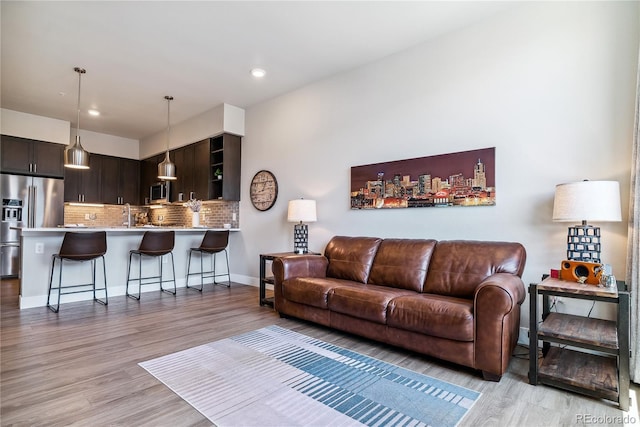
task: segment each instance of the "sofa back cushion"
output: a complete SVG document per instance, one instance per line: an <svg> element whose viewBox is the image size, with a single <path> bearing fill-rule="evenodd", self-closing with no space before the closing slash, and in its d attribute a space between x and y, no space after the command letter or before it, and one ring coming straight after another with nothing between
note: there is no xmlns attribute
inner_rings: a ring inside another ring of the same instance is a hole
<svg viewBox="0 0 640 427"><path fill-rule="evenodd" d="M424 292L465 298L473 298L477 286L485 279L494 273L509 273L522 276L526 259L526 253L524 248L520 243L503 242L461 241L442 241L438 242L431 259L425 285Z"/></svg>
<svg viewBox="0 0 640 427"><path fill-rule="evenodd" d="M327 270L327 277L346 280L350 280L362 283L367 283L371 267L376 253L382 239L370 237L358 237L334 236L325 248L325 256L329 262Z"/></svg>
<svg viewBox="0 0 640 427"><path fill-rule="evenodd" d="M386 286L422 292L427 273L429 262L436 244L436 240L410 239L386 239L381 242L374 260L369 279L370 284Z"/></svg>

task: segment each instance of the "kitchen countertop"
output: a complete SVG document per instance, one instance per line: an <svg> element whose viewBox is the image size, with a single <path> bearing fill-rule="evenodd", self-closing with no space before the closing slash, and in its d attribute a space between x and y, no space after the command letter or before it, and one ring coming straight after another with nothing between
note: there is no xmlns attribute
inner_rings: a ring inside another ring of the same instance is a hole
<svg viewBox="0 0 640 427"><path fill-rule="evenodd" d="M23 235L38 233L57 233L70 231L83 232L97 231L116 232L137 233L147 231L152 231L156 230L161 231L190 232L195 232L211 230L218 231L223 231L228 230L231 232L235 232L240 231L240 228L233 228L229 229L221 228L195 227L165 227L155 226L147 227L143 226L127 228L128 227L94 227L72 226L64 226L66 227L30 228L21 228L15 227L15 229L19 229Z"/></svg>

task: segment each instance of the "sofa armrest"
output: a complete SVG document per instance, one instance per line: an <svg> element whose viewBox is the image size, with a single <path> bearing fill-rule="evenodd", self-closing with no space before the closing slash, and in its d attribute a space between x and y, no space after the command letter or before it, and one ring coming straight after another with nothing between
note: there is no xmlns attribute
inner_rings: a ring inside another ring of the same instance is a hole
<svg viewBox="0 0 640 427"><path fill-rule="evenodd" d="M493 290L500 290L507 293L501 296L509 298L503 300L505 310L510 310L512 305L517 304L519 305L523 303L526 295L525 287L521 278L513 274L507 273L497 273L490 276L480 283L475 292L475 299L477 304L478 299L488 297L492 295L487 292L489 287L497 288Z"/></svg>
<svg viewBox="0 0 640 427"><path fill-rule="evenodd" d="M500 376L506 371L514 348L518 338L520 322L520 306L524 301L526 294L523 281L517 275L505 273L497 273L484 280L476 290L474 300L475 334L475 366L484 373Z"/></svg>
<svg viewBox="0 0 640 427"><path fill-rule="evenodd" d="M298 277L326 277L326 273L328 265L328 259L321 255L292 255L290 256L276 258L273 263L272 268L276 285L280 284L286 280Z"/></svg>

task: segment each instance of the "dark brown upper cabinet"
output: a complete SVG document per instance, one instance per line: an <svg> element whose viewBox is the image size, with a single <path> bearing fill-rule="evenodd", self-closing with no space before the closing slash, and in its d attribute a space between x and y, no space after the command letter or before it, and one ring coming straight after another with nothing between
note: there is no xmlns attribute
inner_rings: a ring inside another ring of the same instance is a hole
<svg viewBox="0 0 640 427"><path fill-rule="evenodd" d="M100 186L102 191L101 198L103 203L112 204L123 204L128 203L136 205L140 203L140 162L136 160L109 156L102 156L101 173L101 181Z"/></svg>
<svg viewBox="0 0 640 427"><path fill-rule="evenodd" d="M158 164L163 161L166 153L162 153L143 160L140 163L140 203L147 203L150 196L150 187L159 181L158 176Z"/></svg>
<svg viewBox="0 0 640 427"><path fill-rule="evenodd" d="M62 178L64 177L64 150L67 146L63 144L45 142L12 136L2 135L1 140L0 165L2 172L35 176Z"/></svg>
<svg viewBox="0 0 640 427"><path fill-rule="evenodd" d="M209 172L210 140L205 138L205 140L176 149L171 152L171 158L174 162L176 166L176 170L177 180L172 182L171 201L179 201L179 195L181 192L185 201L191 198L205 200L209 200Z"/></svg>
<svg viewBox="0 0 640 427"><path fill-rule="evenodd" d="M176 164L176 180L170 182L169 200L173 202L180 201L180 192L184 202L192 197L201 200L222 200L235 201L240 200L240 183L241 137L229 134L222 135L177 148L170 151L170 160ZM161 153L141 161L141 187L142 201L149 196L149 187L159 181L157 177L157 166L164 158L165 154Z"/></svg>
<svg viewBox="0 0 640 427"><path fill-rule="evenodd" d="M102 156L94 154L90 154L89 159L89 169L81 169L65 168L64 175L64 198L65 202L102 203L101 194L101 174Z"/></svg>
<svg viewBox="0 0 640 427"><path fill-rule="evenodd" d="M101 203L108 204L121 204L128 203L136 205L140 203L140 162L136 160L96 154L90 154L89 160L90 164L90 170L65 169L65 202L72 202Z"/></svg>

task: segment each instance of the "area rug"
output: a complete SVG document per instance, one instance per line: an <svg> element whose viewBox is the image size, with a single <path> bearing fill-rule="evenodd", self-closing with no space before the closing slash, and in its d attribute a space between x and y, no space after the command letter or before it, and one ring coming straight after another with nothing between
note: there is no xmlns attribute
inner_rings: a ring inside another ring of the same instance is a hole
<svg viewBox="0 0 640 427"><path fill-rule="evenodd" d="M457 425L479 397L480 393L417 373L277 326L271 326L140 363L142 367L218 426L339 426L346 425L391 426L429 426L440 427Z"/></svg>

